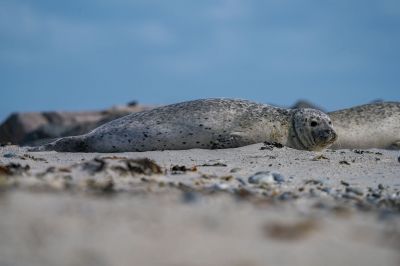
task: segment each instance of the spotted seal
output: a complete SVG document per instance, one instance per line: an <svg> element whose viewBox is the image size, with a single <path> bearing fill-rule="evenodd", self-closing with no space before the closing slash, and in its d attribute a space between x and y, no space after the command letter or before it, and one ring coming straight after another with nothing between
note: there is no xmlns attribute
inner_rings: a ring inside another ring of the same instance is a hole
<svg viewBox="0 0 400 266"><path fill-rule="evenodd" d="M336 149L363 149L371 148L394 149L400 149L400 102L380 102L376 103L372 103L332 112L329 113L338 135L338 140L333 144L331 148Z"/></svg>
<svg viewBox="0 0 400 266"><path fill-rule="evenodd" d="M61 138L49 144L39 147L33 150L51 150L69 152L117 152L188 149L195 148L212 149L231 148L264 142L277 142L292 148L304 150L320 150L332 144L336 138L336 134L333 128L330 118L323 112L312 109L286 109L244 100L228 99L202 99L163 106L150 110L131 114L109 122L84 135Z"/></svg>

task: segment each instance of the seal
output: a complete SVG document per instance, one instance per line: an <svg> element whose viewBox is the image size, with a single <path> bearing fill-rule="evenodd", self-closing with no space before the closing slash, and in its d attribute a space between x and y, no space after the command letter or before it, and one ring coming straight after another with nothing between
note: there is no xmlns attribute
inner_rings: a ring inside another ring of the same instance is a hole
<svg viewBox="0 0 400 266"><path fill-rule="evenodd" d="M371 148L394 149L400 149L400 102L378 102L354 107L332 112L329 113L338 135L338 140L333 144L331 148L336 149L366 149Z"/></svg>
<svg viewBox="0 0 400 266"><path fill-rule="evenodd" d="M61 138L52 143L32 149L35 151L50 150L69 152L136 152L158 150L176 150L197 148L210 149L233 148L263 142L277 142L292 148L304 150L320 150L332 144L336 138L336 133L328 116L323 112L312 109L287 109L251 102L246 100L226 99L199 99L160 107L150 110L131 114L104 124L84 135Z"/></svg>

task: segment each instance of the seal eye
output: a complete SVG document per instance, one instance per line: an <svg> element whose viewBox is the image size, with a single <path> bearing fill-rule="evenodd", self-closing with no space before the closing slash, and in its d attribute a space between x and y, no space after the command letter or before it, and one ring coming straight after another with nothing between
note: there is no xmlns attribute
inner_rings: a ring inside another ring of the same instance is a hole
<svg viewBox="0 0 400 266"><path fill-rule="evenodd" d="M328 124L331 125L332 125L332 122L330 120Z"/></svg>
<svg viewBox="0 0 400 266"><path fill-rule="evenodd" d="M311 127L315 127L319 124L315 121L313 121L310 123Z"/></svg>

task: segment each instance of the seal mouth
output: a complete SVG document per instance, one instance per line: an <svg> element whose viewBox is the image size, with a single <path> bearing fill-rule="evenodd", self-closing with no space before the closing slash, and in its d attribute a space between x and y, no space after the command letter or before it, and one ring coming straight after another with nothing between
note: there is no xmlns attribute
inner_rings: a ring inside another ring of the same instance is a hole
<svg viewBox="0 0 400 266"><path fill-rule="evenodd" d="M336 141L338 137L336 132L332 129L326 129L328 130L321 131L317 133L316 132L312 132L312 136L314 140L318 143L318 146L322 148L326 147L330 145Z"/></svg>

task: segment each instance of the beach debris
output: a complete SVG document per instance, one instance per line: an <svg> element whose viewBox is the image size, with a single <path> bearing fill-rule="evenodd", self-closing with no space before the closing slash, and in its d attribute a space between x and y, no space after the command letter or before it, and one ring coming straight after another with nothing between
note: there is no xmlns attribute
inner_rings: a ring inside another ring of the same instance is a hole
<svg viewBox="0 0 400 266"><path fill-rule="evenodd" d="M23 154L23 155L18 157L23 160L29 159L35 161L40 161L47 162L47 160L43 158L34 157L34 156L27 154Z"/></svg>
<svg viewBox="0 0 400 266"><path fill-rule="evenodd" d="M222 180L228 182L234 179L235 178L231 175L226 175L228 176L224 176L218 177Z"/></svg>
<svg viewBox="0 0 400 266"><path fill-rule="evenodd" d="M245 199L249 198L253 195L252 191L248 189L243 187L239 187L239 188L234 190L235 196L236 196L241 199Z"/></svg>
<svg viewBox="0 0 400 266"><path fill-rule="evenodd" d="M113 155L114 156L105 156L100 158L103 160L126 160L129 158L121 156L117 156Z"/></svg>
<svg viewBox="0 0 400 266"><path fill-rule="evenodd" d="M101 180L91 178L86 180L85 185L88 190L95 192L107 193L111 193L114 192L114 185L115 187L114 181L110 178L105 179Z"/></svg>
<svg viewBox="0 0 400 266"><path fill-rule="evenodd" d="M197 167L196 166L190 167L190 168L183 165L182 166L178 165L173 165L171 168L172 175L173 174L182 174L188 171L194 172L197 171Z"/></svg>
<svg viewBox="0 0 400 266"><path fill-rule="evenodd" d="M18 158L22 160L26 160L29 159L35 161L40 161L47 162L47 160L43 158L34 157L34 156L27 154L23 154L22 156L18 156L16 153L10 152L11 153L6 153L2 156L5 158Z"/></svg>
<svg viewBox="0 0 400 266"><path fill-rule="evenodd" d="M113 165L109 168L107 163L105 157L101 158L96 157L93 160L85 162L82 165L83 169L89 171L92 175L103 171L108 168L113 171L117 172L121 175L128 174L134 175L139 174L149 175L156 174L162 174L162 168L158 165L152 160L147 158L130 159L122 158L124 159L115 158L111 158L111 160L119 160L119 163L123 163L118 165Z"/></svg>
<svg viewBox="0 0 400 266"><path fill-rule="evenodd" d="M400 155L397 159L400 164Z"/></svg>
<svg viewBox="0 0 400 266"><path fill-rule="evenodd" d="M301 239L307 236L311 233L315 231L320 226L315 219L307 219L309 220L299 221L294 223L278 222L274 222L268 223L264 225L263 229L265 236L275 239L280 240L292 241Z"/></svg>
<svg viewBox="0 0 400 266"><path fill-rule="evenodd" d="M201 165L198 166L209 167L226 167L227 165L224 161L220 160L211 160Z"/></svg>
<svg viewBox="0 0 400 266"><path fill-rule="evenodd" d="M275 142L267 142L267 141L263 143L265 145L261 147L260 150L273 150L275 148L283 148L283 145L281 143Z"/></svg>
<svg viewBox="0 0 400 266"><path fill-rule="evenodd" d="M348 161L344 160L340 161L339 160L339 164L346 165L350 165L350 163Z"/></svg>
<svg viewBox="0 0 400 266"><path fill-rule="evenodd" d="M20 175L30 170L30 166L28 165L22 166L21 164L17 163L10 163L6 165L1 165L0 163L0 175Z"/></svg>
<svg viewBox="0 0 400 266"><path fill-rule="evenodd" d="M365 150L356 150L358 149L352 151L357 154L365 154L363 153L368 154L373 154L382 156L383 154L380 152L376 152Z"/></svg>
<svg viewBox="0 0 400 266"><path fill-rule="evenodd" d="M106 166L106 161L100 158L97 158L97 157L90 161L84 162L82 166L83 170L89 171L92 175L93 174L100 172L104 170Z"/></svg>
<svg viewBox="0 0 400 266"><path fill-rule="evenodd" d="M127 167L131 173L132 174L144 174L144 175L161 174L162 172L162 168L154 161L148 158L140 158L138 159L129 159L125 161Z"/></svg>
<svg viewBox="0 0 400 266"><path fill-rule="evenodd" d="M275 172L265 171L262 171L258 172L248 178L248 182L252 184L263 185L270 185L278 183L282 183L286 180L285 179L281 174Z"/></svg>
<svg viewBox="0 0 400 266"><path fill-rule="evenodd" d="M329 158L328 158L322 154L316 156L311 160L314 161L325 160L329 160Z"/></svg>

